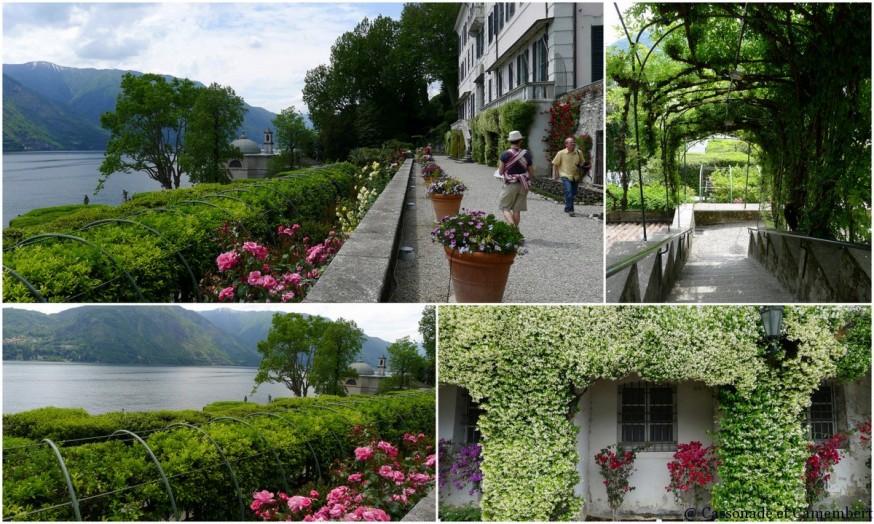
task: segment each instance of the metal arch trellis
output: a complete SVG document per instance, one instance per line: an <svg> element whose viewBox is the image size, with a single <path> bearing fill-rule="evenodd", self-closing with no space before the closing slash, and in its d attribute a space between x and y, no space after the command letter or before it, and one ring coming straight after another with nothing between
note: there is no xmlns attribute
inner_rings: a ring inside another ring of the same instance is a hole
<svg viewBox="0 0 874 524"><path fill-rule="evenodd" d="M163 482L169 498L176 521L181 521L172 489L160 463L148 444L140 437L136 434L130 431L121 429L114 432L110 437L122 434L129 435L138 441L146 450L158 469L159 474Z"/></svg>
<svg viewBox="0 0 874 524"><path fill-rule="evenodd" d="M230 421L242 424L252 429L270 450L281 474L283 485L286 491L290 491L286 473L275 449L267 440L259 429L244 421L233 417L217 417L207 422L207 424L211 424L215 422L226 421Z"/></svg>
<svg viewBox="0 0 874 524"><path fill-rule="evenodd" d="M342 442L336 434L330 427L326 425L325 428L333 436L339 447L340 453L345 453L345 448ZM297 407L289 409L287 412L306 412L306 410L309 406L305 407Z"/></svg>
<svg viewBox="0 0 874 524"><path fill-rule="evenodd" d="M129 224L136 225L145 229L165 242L174 249L173 253L177 256L185 268L192 282L196 294L200 299L200 294L198 282L194 275L190 266L180 250L176 249L174 245L158 231L148 225L135 221L127 219L103 219L85 225L80 230L85 230L102 225L115 223L122 224Z"/></svg>
<svg viewBox="0 0 874 524"><path fill-rule="evenodd" d="M380 401L376 399L376 395L374 395L372 400L384 406L390 410L394 409L392 406L384 402ZM401 416L400 414L396 412L395 415L399 418L401 422L404 426L409 426L406 422ZM346 399L346 401L350 402L365 403L366 405L366 402L362 400L358 400L354 401L351 399Z"/></svg>
<svg viewBox="0 0 874 524"><path fill-rule="evenodd" d="M147 302L141 291L132 277L118 262L114 257L98 245L88 240L73 235L54 233L48 233L33 236L19 242L4 251L10 251L19 247L23 247L46 239L57 238L76 241L82 243L98 250L104 255L122 272L124 277L128 281L135 291L141 303L142 302Z"/></svg>
<svg viewBox="0 0 874 524"><path fill-rule="evenodd" d="M176 427L184 427L198 431L205 436L216 449L230 472L235 491L240 504L240 510L241 520L245 520L245 505L237 478L234 470L226 456L221 448L209 434L201 428L187 423L177 423L167 426L167 429L172 429Z"/></svg>
<svg viewBox="0 0 874 524"><path fill-rule="evenodd" d="M6 271L28 289L32 296L42 303L46 303L47 302L44 296L42 296L36 288L28 281L16 272L4 264L2 267Z"/></svg>
<svg viewBox="0 0 874 524"><path fill-rule="evenodd" d="M268 412L257 412L248 415L244 418L248 418L258 416L267 416L279 419L280 420L291 427L292 429L297 430L297 426L289 420L282 417L277 414ZM316 466L317 476L320 481L322 478L321 469L318 457L308 439L304 441L311 453Z"/></svg>
<svg viewBox="0 0 874 524"><path fill-rule="evenodd" d="M82 519L74 486L73 485L68 471L66 467L65 462L56 445L49 439L43 439L40 441L48 444L59 462L67 487L72 507L75 515L76 521L82 521Z"/></svg>

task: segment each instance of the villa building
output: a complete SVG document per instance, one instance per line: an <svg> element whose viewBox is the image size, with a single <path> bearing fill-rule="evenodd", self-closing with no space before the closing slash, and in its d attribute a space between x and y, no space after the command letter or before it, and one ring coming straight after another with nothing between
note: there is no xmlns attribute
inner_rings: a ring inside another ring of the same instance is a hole
<svg viewBox="0 0 874 524"><path fill-rule="evenodd" d="M264 141L263 148L255 142L247 137L245 133L231 143L231 145L237 147L241 153L240 157L229 159L227 166L233 180L241 179L262 178L266 177L270 159L274 157L273 142L273 132L268 128L264 133L265 137Z"/></svg>
<svg viewBox="0 0 874 524"><path fill-rule="evenodd" d="M576 495L585 499L583 520L587 516L610 518L611 511L599 469L593 458L601 449L618 442L626 448L648 446L638 454L630 484L636 488L627 494L621 507L621 516L677 517L683 508L678 507L671 492L666 490L670 480L667 466L679 444L697 440L706 446L712 444L711 434L719 431L719 409L711 388L696 382L658 384L642 381L633 375L621 380L597 380L582 395L574 422L580 429L577 440L579 484L575 488ZM825 382L813 395L806 423L811 440L821 441L840 431L846 431L859 421L871 421L871 373L856 382L844 383ZM835 467L828 485L829 497L818 506L825 508L851 506L854 500L869 501L871 471L865 462L871 456L856 434L840 453L842 460ZM451 384L441 384L439 391L439 437L460 444L478 442L477 420L481 411L464 389ZM468 494L468 488L458 491L449 484L439 494L443 502L459 504L478 498Z"/></svg>
<svg viewBox="0 0 874 524"><path fill-rule="evenodd" d="M602 3L583 3L476 2L461 4L455 25L459 46L458 120L451 125L453 129L462 131L469 154L471 145L470 119L489 109L496 108L513 100L532 101L538 109L530 130L519 130L526 136L525 147L531 151L539 172L544 173L547 166L542 139L549 122L548 110L552 102L566 94L582 98L583 108L577 133L587 132L593 139L593 152L601 151L603 142L603 90L604 60ZM601 157L596 152L593 172L601 172Z"/></svg>
<svg viewBox="0 0 874 524"><path fill-rule="evenodd" d="M386 357L380 357L377 370L375 370L361 358L350 366L359 375L355 378L350 378L346 380L344 385L348 394L377 394L379 390L379 383L387 377L386 372Z"/></svg>

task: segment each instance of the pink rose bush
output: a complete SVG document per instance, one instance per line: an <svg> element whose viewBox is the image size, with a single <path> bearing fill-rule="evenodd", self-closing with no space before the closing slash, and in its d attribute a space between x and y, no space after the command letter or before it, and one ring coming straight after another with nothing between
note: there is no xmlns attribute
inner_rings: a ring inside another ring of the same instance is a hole
<svg viewBox="0 0 874 524"><path fill-rule="evenodd" d="M332 230L322 242L313 244L310 237L302 235L300 225L280 226L277 230L278 243L276 247L269 247L254 241L241 241L239 233L226 223L218 232L218 242L224 251L216 259L217 271L208 273L200 283L205 301L231 302L300 302L315 283L327 265L343 244L343 239Z"/></svg>
<svg viewBox="0 0 874 524"><path fill-rule="evenodd" d="M340 484L330 489L322 490L327 494L322 498L317 490L309 490L307 495L289 496L283 493L275 494L266 490L253 493L250 508L259 519L267 521L381 521L398 520L410 510L427 492L434 481L434 467L436 460L433 447L424 434L414 435L406 434L398 446L379 439L362 442L354 451L354 456L336 464L332 470L331 484ZM357 437L367 436L367 432L356 427Z"/></svg>

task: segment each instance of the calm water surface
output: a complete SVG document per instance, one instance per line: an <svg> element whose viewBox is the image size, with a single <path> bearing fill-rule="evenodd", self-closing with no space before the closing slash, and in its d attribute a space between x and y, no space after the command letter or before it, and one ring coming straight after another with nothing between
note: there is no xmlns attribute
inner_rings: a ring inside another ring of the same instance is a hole
<svg viewBox="0 0 874 524"><path fill-rule="evenodd" d="M91 203L114 205L122 204L122 191L127 190L130 195L140 192L161 190L160 184L143 173L114 173L108 180L99 194L93 195L100 178L99 167L103 160L103 151L77 151L73 152L26 152L6 153L2 155L3 191L3 227L9 226L9 220L36 208L83 203L86 193ZM182 185L189 186L187 176L183 176Z"/></svg>
<svg viewBox="0 0 874 524"><path fill-rule="evenodd" d="M255 395L251 394L257 369L244 367L174 366L136 366L70 363L4 361L2 366L3 386L2 413L14 413L47 406L64 407L80 407L93 414L115 411L138 411L194 409L199 410L208 404L218 401L241 401L247 395L249 402L266 403L268 394L276 398L293 396L290 390L279 384L263 384Z"/></svg>

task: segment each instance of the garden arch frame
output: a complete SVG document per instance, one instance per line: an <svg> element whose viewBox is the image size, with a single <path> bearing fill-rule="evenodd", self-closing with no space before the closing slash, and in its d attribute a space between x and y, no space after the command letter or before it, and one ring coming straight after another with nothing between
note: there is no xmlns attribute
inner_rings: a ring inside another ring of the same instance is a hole
<svg viewBox="0 0 874 524"><path fill-rule="evenodd" d="M677 186L674 162L684 136L728 132L759 146L764 170L771 180L773 206L771 212L774 223L810 237L870 243L870 126L870 68L871 12L869 6L849 6L842 4L647 4L619 13L631 51L614 53L607 70L612 79L632 96L635 142L639 161L661 149L666 171L675 178L665 185ZM643 60L638 53L646 30L658 37ZM674 115L685 117L673 123L681 132L669 135L658 124ZM833 56L851 55L847 64L833 64ZM634 40L625 20L633 21ZM657 47L660 65L652 66ZM638 183L642 183L641 165L638 161ZM698 103L696 110L687 115L691 103ZM857 16L850 28L845 22ZM640 131L638 118L646 119Z"/></svg>

